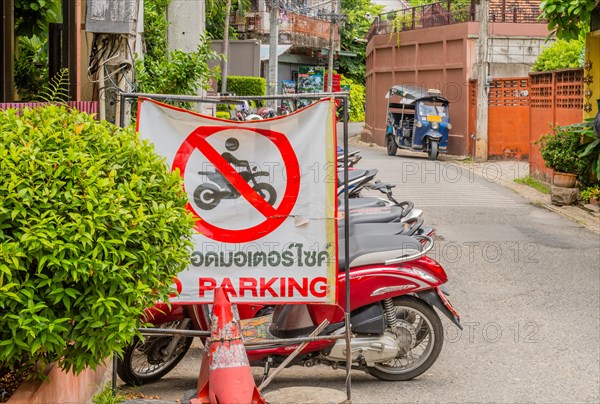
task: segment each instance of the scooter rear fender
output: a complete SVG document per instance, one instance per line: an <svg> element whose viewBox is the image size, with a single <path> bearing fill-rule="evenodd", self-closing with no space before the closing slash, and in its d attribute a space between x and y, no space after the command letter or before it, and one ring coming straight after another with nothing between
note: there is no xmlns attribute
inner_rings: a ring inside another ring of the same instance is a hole
<svg viewBox="0 0 600 404"><path fill-rule="evenodd" d="M447 282L447 277L442 267L432 259L425 256L419 259L398 265L385 266L379 265L366 266L350 269L350 294L351 310L385 299L418 292L435 288ZM342 270L338 275L337 281L338 293L338 302L343 305L346 299L345 274Z"/></svg>

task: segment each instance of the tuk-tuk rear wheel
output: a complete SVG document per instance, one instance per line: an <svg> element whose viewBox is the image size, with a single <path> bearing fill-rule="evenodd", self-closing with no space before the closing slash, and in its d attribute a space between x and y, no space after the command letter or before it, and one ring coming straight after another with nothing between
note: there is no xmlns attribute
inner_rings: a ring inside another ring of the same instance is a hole
<svg viewBox="0 0 600 404"><path fill-rule="evenodd" d="M436 141L430 141L429 155L429 159L432 160L436 160L438 156L438 142Z"/></svg>
<svg viewBox="0 0 600 404"><path fill-rule="evenodd" d="M386 141L387 153L389 156L395 156L397 151L397 146L393 138L393 136L389 135L386 137Z"/></svg>

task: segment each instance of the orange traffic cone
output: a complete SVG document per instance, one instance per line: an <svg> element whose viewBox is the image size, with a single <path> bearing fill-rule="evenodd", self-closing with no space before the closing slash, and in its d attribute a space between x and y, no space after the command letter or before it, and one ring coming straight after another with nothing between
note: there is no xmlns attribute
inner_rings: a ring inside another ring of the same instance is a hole
<svg viewBox="0 0 600 404"><path fill-rule="evenodd" d="M190 404L266 404L265 400L257 390L249 364L239 328L233 317L231 303L222 289L218 288L215 293L211 323L211 339L207 340L198 382L198 398L192 400Z"/></svg>

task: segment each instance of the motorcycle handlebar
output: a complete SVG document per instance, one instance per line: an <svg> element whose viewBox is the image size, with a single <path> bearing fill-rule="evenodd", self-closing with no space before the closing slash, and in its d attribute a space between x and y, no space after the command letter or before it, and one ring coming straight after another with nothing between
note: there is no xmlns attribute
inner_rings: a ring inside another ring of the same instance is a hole
<svg viewBox="0 0 600 404"><path fill-rule="evenodd" d="M413 236L416 231L423 225L424 221L421 217L416 217L410 219L406 221L407 224L411 224L409 230L406 234L410 236Z"/></svg>
<svg viewBox="0 0 600 404"><path fill-rule="evenodd" d="M416 254L401 257L385 261L383 265L392 265L406 262L415 260L424 256L433 248L434 242L433 238L428 236L414 235L412 237L418 240L426 240L428 243L422 251Z"/></svg>
<svg viewBox="0 0 600 404"><path fill-rule="evenodd" d="M410 201L404 201L396 204L403 209L401 215L401 217L405 217L413 208L414 207L414 203Z"/></svg>

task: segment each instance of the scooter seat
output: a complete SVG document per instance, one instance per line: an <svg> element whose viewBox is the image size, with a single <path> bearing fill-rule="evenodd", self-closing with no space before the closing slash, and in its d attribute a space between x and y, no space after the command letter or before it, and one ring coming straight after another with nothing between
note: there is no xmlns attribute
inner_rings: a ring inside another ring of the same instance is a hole
<svg viewBox="0 0 600 404"><path fill-rule="evenodd" d="M370 181L378 173L378 169L352 169L348 171L348 181L349 183L362 177L364 177ZM338 170L338 186L343 187L344 183L344 174L343 170Z"/></svg>
<svg viewBox="0 0 600 404"><path fill-rule="evenodd" d="M349 198L349 209L358 209L368 207L382 207L390 205L386 201L380 198L374 197L363 197L359 198ZM338 200L338 211L343 211L345 205L344 200L341 196Z"/></svg>
<svg viewBox="0 0 600 404"><path fill-rule="evenodd" d="M385 261L408 255L412 255L422 251L423 247L418 240L410 236L394 235L378 235L364 236L353 236L349 238L350 255L349 253L350 268L367 265L384 264ZM338 243L338 269L342 271L345 267L344 242Z"/></svg>
<svg viewBox="0 0 600 404"><path fill-rule="evenodd" d="M411 223L365 223L353 224L351 223L349 232L350 236L363 236L404 235L411 227ZM345 230L343 225L338 228L338 239L342 239L345 238Z"/></svg>
<svg viewBox="0 0 600 404"><path fill-rule="evenodd" d="M404 210L403 208L396 206L378 206L374 207L368 207L357 209L351 209L349 213L349 218L350 224L369 223L387 223L398 222L402 219ZM340 219L338 222L338 227L343 226L344 220Z"/></svg>

